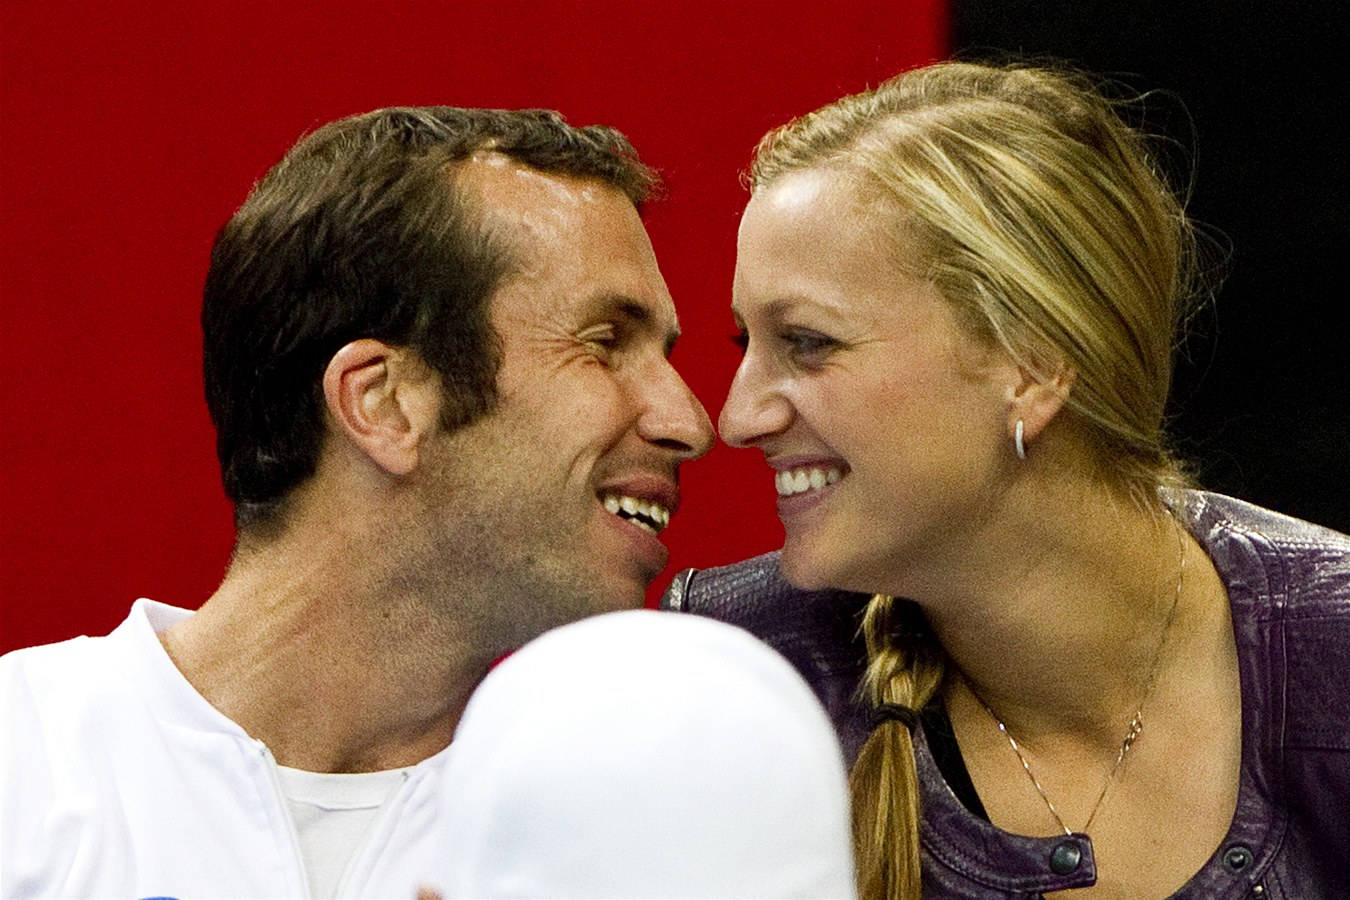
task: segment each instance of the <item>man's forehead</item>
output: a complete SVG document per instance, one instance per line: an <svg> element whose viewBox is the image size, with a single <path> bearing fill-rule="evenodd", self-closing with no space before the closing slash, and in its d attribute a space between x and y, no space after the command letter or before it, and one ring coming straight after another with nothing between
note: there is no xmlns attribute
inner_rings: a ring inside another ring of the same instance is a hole
<svg viewBox="0 0 1350 900"><path fill-rule="evenodd" d="M457 177L460 188L476 199L487 222L515 245L519 254L517 275L557 275L574 266L585 290L552 297L585 318L612 317L658 333L667 345L672 345L679 332L676 310L661 275L643 225L631 200L618 188L596 177L544 172L499 153L481 150L465 160ZM568 258L564 261L557 257L559 250ZM515 314L530 315L523 308Z"/></svg>
<svg viewBox="0 0 1350 900"><path fill-rule="evenodd" d="M580 214L588 207L595 207L611 199L613 194L621 194L618 189L597 178L545 172L497 152L479 150L462 162L456 178L459 188L478 200L487 215L532 229L556 227Z"/></svg>

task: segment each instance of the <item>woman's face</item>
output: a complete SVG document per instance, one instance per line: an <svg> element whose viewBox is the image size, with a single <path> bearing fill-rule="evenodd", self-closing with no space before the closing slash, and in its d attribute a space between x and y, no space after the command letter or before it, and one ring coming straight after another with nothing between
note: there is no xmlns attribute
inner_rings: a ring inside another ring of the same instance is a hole
<svg viewBox="0 0 1350 900"><path fill-rule="evenodd" d="M862 199L847 177L825 170L805 170L781 177L751 199L740 225L732 310L747 346L718 423L724 440L736 447L760 447L776 476L779 514L786 532L782 566L787 577L798 585L896 593L923 586L925 573L959 561L997 503L1014 457L1007 430L1010 403L1019 372L1006 354L968 337L934 287L903 272L896 256L905 250L885 228L896 228L894 211Z"/></svg>

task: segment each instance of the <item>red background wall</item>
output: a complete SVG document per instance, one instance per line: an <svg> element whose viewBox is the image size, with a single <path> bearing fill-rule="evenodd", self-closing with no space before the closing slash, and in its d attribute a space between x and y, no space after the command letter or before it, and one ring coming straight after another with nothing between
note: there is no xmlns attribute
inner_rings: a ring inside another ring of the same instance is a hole
<svg viewBox="0 0 1350 900"><path fill-rule="evenodd" d="M229 510L219 486L211 430L201 396L198 299L212 237L258 176L305 131L332 118L394 103L554 107L577 123L604 122L620 127L668 178L669 198L647 216L652 236L687 333L674 359L715 418L736 361L727 309L737 218L745 198L737 177L759 135L789 117L946 52L943 0L577 2L219 3L10 1L0 6L0 313L4 406L0 435L0 650L111 629L138 595L195 608L219 582L232 540ZM685 472L685 506L668 533L674 567L725 562L778 546L781 534L773 512L771 480L755 454L718 450Z"/></svg>

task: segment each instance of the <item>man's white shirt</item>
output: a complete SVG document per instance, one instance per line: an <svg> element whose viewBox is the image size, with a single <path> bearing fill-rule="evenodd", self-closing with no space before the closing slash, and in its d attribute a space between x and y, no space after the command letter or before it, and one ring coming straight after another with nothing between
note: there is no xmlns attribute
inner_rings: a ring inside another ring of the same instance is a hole
<svg viewBox="0 0 1350 900"><path fill-rule="evenodd" d="M336 827L355 848L339 872L329 853L324 885L312 885L289 803L319 800L314 780L290 777L298 787L287 801L283 774L267 748L207 702L177 670L156 635L192 613L142 598L112 634L21 650L0 657L0 897L50 896L189 897L413 897L445 851L439 839L437 793L449 748L415 766L353 781L346 809L365 808Z"/></svg>

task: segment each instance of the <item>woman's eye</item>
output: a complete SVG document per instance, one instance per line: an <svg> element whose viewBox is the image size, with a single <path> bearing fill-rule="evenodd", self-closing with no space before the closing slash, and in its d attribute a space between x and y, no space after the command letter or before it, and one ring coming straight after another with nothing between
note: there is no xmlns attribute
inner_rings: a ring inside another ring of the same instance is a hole
<svg viewBox="0 0 1350 900"><path fill-rule="evenodd" d="M809 364L818 362L839 346L839 341L824 334L807 329L787 328L779 331L774 337L785 353L796 361ZM747 351L750 343L750 337L747 329L741 328L730 336L731 343L740 349L743 355Z"/></svg>
<svg viewBox="0 0 1350 900"><path fill-rule="evenodd" d="M821 357L837 346L838 342L834 339L814 331L798 330L792 330L782 333L781 338L789 347L794 356L801 358L814 359Z"/></svg>

